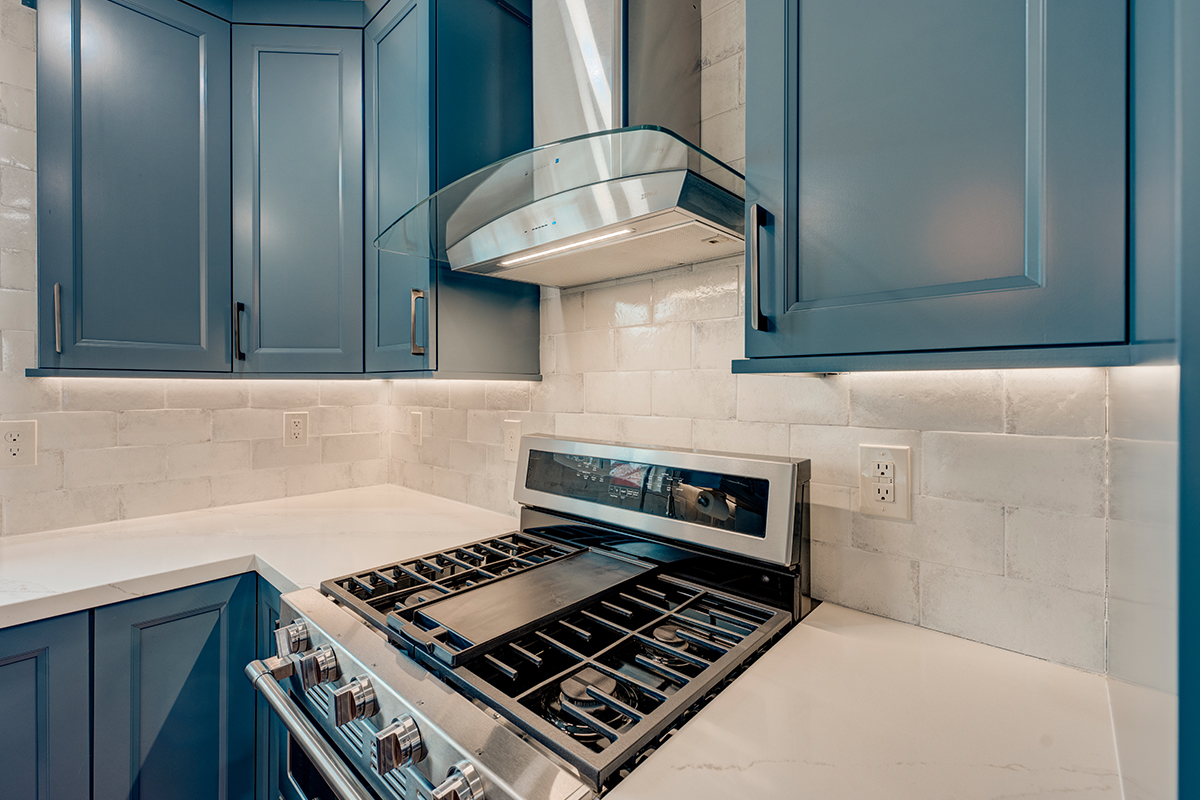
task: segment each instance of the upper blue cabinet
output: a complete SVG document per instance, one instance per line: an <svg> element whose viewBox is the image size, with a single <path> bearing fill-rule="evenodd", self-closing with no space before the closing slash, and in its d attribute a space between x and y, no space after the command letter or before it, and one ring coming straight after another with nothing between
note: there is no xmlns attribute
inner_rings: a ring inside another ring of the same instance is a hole
<svg viewBox="0 0 1200 800"><path fill-rule="evenodd" d="M532 377L539 372L539 287L478 276L457 274L429 259L380 251L371 244L384 229L435 191L474 171L532 146L532 45L529 19L494 0L389 0L364 30L366 181L366 372L371 373L406 372L452 377Z"/></svg>
<svg viewBox="0 0 1200 800"><path fill-rule="evenodd" d="M42 367L67 368L219 371L230 370L230 24L174 0L140 0L135 5L106 0L43 0L39 7L38 100L38 171L39 356Z"/></svg>
<svg viewBox="0 0 1200 800"><path fill-rule="evenodd" d="M1123 0L748 0L746 57L747 361L735 362L735 371L808 371L1129 363L1138 336L1127 314L1133 278L1128 266L1128 6Z"/></svg>
<svg viewBox="0 0 1200 800"><path fill-rule="evenodd" d="M233 291L239 338L233 368L244 373L351 373L363 370L362 33L359 29L249 25L233 25L233 168L234 204Z"/></svg>

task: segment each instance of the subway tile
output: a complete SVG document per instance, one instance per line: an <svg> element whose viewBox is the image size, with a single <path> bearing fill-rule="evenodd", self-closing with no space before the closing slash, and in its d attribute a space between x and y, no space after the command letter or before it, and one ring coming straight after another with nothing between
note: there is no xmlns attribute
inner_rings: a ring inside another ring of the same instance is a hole
<svg viewBox="0 0 1200 800"><path fill-rule="evenodd" d="M51 492L62 489L64 485L63 452L57 450L43 451L39 442L39 451L37 455L37 464L33 466L0 469L0 496L9 498L25 494Z"/></svg>
<svg viewBox="0 0 1200 800"><path fill-rule="evenodd" d="M118 490L121 506L121 518L126 519L138 518L204 508L211 506L211 491L208 477L122 485Z"/></svg>
<svg viewBox="0 0 1200 800"><path fill-rule="evenodd" d="M140 379L88 379L72 379L62 386L62 406L64 411L92 411L105 410L118 411L161 408L165 407L165 381Z"/></svg>
<svg viewBox="0 0 1200 800"><path fill-rule="evenodd" d="M616 439L630 444L688 449L693 448L693 422L689 419L664 417L628 416L619 418Z"/></svg>
<svg viewBox="0 0 1200 800"><path fill-rule="evenodd" d="M811 544L811 559L812 592L814 598L912 624L919 622L918 591L919 563L912 560L814 541Z"/></svg>
<svg viewBox="0 0 1200 800"><path fill-rule="evenodd" d="M851 509L851 491L849 487L809 482L810 532L812 540L829 544L847 547L851 545L852 518Z"/></svg>
<svg viewBox="0 0 1200 800"><path fill-rule="evenodd" d="M730 371L732 361L744 357L744 336L743 321L739 318L724 319L693 322L693 342L692 365L694 369L716 369Z"/></svg>
<svg viewBox="0 0 1200 800"><path fill-rule="evenodd" d="M381 380L343 380L339 381L328 380L319 382L320 406L355 406L380 404L388 401L388 383Z"/></svg>
<svg viewBox="0 0 1200 800"><path fill-rule="evenodd" d="M276 380L258 380L251 382L250 393L250 406L257 408L285 409L290 410L318 406L320 402L320 384L316 381Z"/></svg>
<svg viewBox="0 0 1200 800"><path fill-rule="evenodd" d="M650 323L651 311L652 283L648 279L634 282L625 283L588 290L583 293L585 329L604 329L643 325Z"/></svg>
<svg viewBox="0 0 1200 800"><path fill-rule="evenodd" d="M21 4L6 2L0 5L0 38L21 48L35 52L37 48L37 15L36 11Z"/></svg>
<svg viewBox="0 0 1200 800"><path fill-rule="evenodd" d="M321 460L321 444L319 438L315 439L310 437L309 444L305 446L284 447L282 436L268 439L257 439L252 442L252 468L255 470L316 464ZM292 491L289 483L289 495L298 493Z"/></svg>
<svg viewBox="0 0 1200 800"><path fill-rule="evenodd" d="M363 432L380 432L388 430L390 407L382 405L370 405L368 406L354 406L349 409L350 415L351 431L356 433Z"/></svg>
<svg viewBox="0 0 1200 800"><path fill-rule="evenodd" d="M461 502L466 502L467 498L468 475L448 469L421 464L410 463L405 466L404 477L404 485L414 489Z"/></svg>
<svg viewBox="0 0 1200 800"><path fill-rule="evenodd" d="M744 51L746 40L745 15L745 0L733 0L729 3L721 4L717 1L718 7L711 11L706 7L704 11L706 15L702 19L702 67L707 68L720 61Z"/></svg>
<svg viewBox="0 0 1200 800"><path fill-rule="evenodd" d="M566 438L582 438L609 441L616 441L620 439L620 420L617 416L596 414L570 414L564 413L555 415L556 435Z"/></svg>
<svg viewBox="0 0 1200 800"><path fill-rule="evenodd" d="M934 564L923 564L921 571L921 626L1094 672L1103 672L1105 668L1105 605L1103 596L1084 593Z"/></svg>
<svg viewBox="0 0 1200 800"><path fill-rule="evenodd" d="M350 478L352 487L374 486L388 483L388 458L379 458L379 459L355 461L350 464Z"/></svg>
<svg viewBox="0 0 1200 800"><path fill-rule="evenodd" d="M36 272L36 251L8 248L0 249L0 288L33 291L37 289Z"/></svg>
<svg viewBox="0 0 1200 800"><path fill-rule="evenodd" d="M703 120L701 127L701 147L717 159L727 163L745 157L745 129L744 125L745 113L743 108L737 108Z"/></svg>
<svg viewBox="0 0 1200 800"><path fill-rule="evenodd" d="M707 17L735 0L703 0L701 7L702 16Z"/></svg>
<svg viewBox="0 0 1200 800"><path fill-rule="evenodd" d="M3 320L3 328L7 331L14 330L37 331L37 316L36 293L32 291L11 289L0 289L0 320ZM3 211L0 209L0 226L2 226Z"/></svg>
<svg viewBox="0 0 1200 800"><path fill-rule="evenodd" d="M5 82L0 82L0 124L5 124L17 128L36 130L36 95L33 90Z"/></svg>
<svg viewBox="0 0 1200 800"><path fill-rule="evenodd" d="M785 424L715 420L694 420L692 428L693 445L696 449L728 453L743 453L786 457L789 453L789 427Z"/></svg>
<svg viewBox="0 0 1200 800"><path fill-rule="evenodd" d="M491 410L518 411L530 411L530 403L531 383L515 381L498 381L488 383L486 387L486 407Z"/></svg>
<svg viewBox="0 0 1200 800"><path fill-rule="evenodd" d="M439 438L464 440L468 439L468 409L445 409L435 408L430 410L431 424L429 435Z"/></svg>
<svg viewBox="0 0 1200 800"><path fill-rule="evenodd" d="M551 335L541 335L539 338L539 371L544 377L552 374L556 371L555 356L555 337Z"/></svg>
<svg viewBox="0 0 1200 800"><path fill-rule="evenodd" d="M1052 510L1075 516L1103 516L1105 512L1105 446L1103 440L1034 436L933 432L922 435L924 483L923 493L946 498Z"/></svg>
<svg viewBox="0 0 1200 800"><path fill-rule="evenodd" d="M744 421L831 425L845 425L848 417L848 392L845 382L836 376L827 378L817 377L774 375L744 375L737 375L737 418Z"/></svg>
<svg viewBox="0 0 1200 800"><path fill-rule="evenodd" d="M739 106L740 87L743 77L741 54L720 60L702 71L701 86L700 113L702 121L721 113L735 109Z"/></svg>
<svg viewBox="0 0 1200 800"><path fill-rule="evenodd" d="M353 484L351 465L347 463L322 463L320 464L307 464L292 466L287 471L287 492L289 497L334 491L351 488Z"/></svg>
<svg viewBox="0 0 1200 800"><path fill-rule="evenodd" d="M723 266L712 268L698 267L692 271L671 274L653 281L654 303L654 322L658 324L666 322L693 322L705 319L737 317L740 308L738 297L738 278L739 268L735 266Z"/></svg>
<svg viewBox="0 0 1200 800"><path fill-rule="evenodd" d="M1134 602L1169 607L1178 600L1178 526L1173 523L1153 523L1108 519L1108 557L1107 590L1110 601L1117 598Z"/></svg>
<svg viewBox="0 0 1200 800"><path fill-rule="evenodd" d="M456 409L487 409L486 394L486 382L480 381L454 381L449 384L449 407Z"/></svg>
<svg viewBox="0 0 1200 800"><path fill-rule="evenodd" d="M417 405L417 385L418 381L407 379L397 379L389 381L390 389L390 404L394 406L408 406Z"/></svg>
<svg viewBox="0 0 1200 800"><path fill-rule="evenodd" d="M1178 440L1179 388L1179 365L1112 368L1108 370L1109 417L1109 435L1114 438L1139 440L1173 442Z"/></svg>
<svg viewBox="0 0 1200 800"><path fill-rule="evenodd" d="M851 487L858 487L860 466L859 445L906 446L912 449L912 485L915 493L920 485L921 435L919 431L864 428L802 424L790 426L790 454L792 458L805 458L811 461L813 480L821 483Z"/></svg>
<svg viewBox="0 0 1200 800"><path fill-rule="evenodd" d="M435 407L446 408L450 407L450 392L448 383L444 381L426 380L419 380L417 384L417 405L430 408Z"/></svg>
<svg viewBox="0 0 1200 800"><path fill-rule="evenodd" d="M474 474L470 474L467 481L467 502L471 505L506 514L512 514L513 498L513 488L509 482Z"/></svg>
<svg viewBox="0 0 1200 800"><path fill-rule="evenodd" d="M504 455L504 449L502 445L486 445L487 455L486 453L487 464L483 476L506 481L512 484L515 479L517 462L507 461Z"/></svg>
<svg viewBox="0 0 1200 800"><path fill-rule="evenodd" d="M100 411L96 412L56 412L27 415L38 422L38 450L94 449L117 446L117 412Z"/></svg>
<svg viewBox="0 0 1200 800"><path fill-rule="evenodd" d="M935 563L998 575L1005 574L1005 524L1004 509L998 505L955 501L917 495L913 497L913 521L894 520L854 513L852 519L852 543L857 548L909 558L925 563Z"/></svg>
<svg viewBox="0 0 1200 800"><path fill-rule="evenodd" d="M146 410L123 411L118 414L118 442L119 446L142 445L169 445L209 441L212 436L212 424L210 412L198 409Z"/></svg>
<svg viewBox="0 0 1200 800"><path fill-rule="evenodd" d="M540 305L541 323L541 333L546 334L557 334L582 331L584 327L584 292L574 292L569 294L563 294L555 297L543 298Z"/></svg>
<svg viewBox="0 0 1200 800"><path fill-rule="evenodd" d="M1008 433L1085 437L1101 437L1105 435L1105 410L1107 386L1106 369L1044 369L1010 370L1003 373L1005 392L1005 429Z"/></svg>
<svg viewBox="0 0 1200 800"><path fill-rule="evenodd" d="M246 383L233 380L165 380L166 396L166 404L167 408L222 409L245 408L249 405L250 388Z"/></svg>
<svg viewBox="0 0 1200 800"><path fill-rule="evenodd" d="M616 368L625 371L660 370L690 370L692 358L692 327L690 323L671 324L623 328L614 331Z"/></svg>
<svg viewBox="0 0 1200 800"><path fill-rule="evenodd" d="M37 139L35 131L0 123L0 165L36 171ZM33 216L27 212L10 211L9 213L0 213L0 246L28 249L35 249L36 242ZM2 53L0 53L0 75L4 74ZM0 52L5 47L4 43L0 41Z"/></svg>
<svg viewBox="0 0 1200 800"><path fill-rule="evenodd" d="M1004 432L1003 386L1001 372L980 370L879 373L858 373L846 376L850 401L850 424L861 427L905 428L927 431L934 430Z"/></svg>
<svg viewBox="0 0 1200 800"><path fill-rule="evenodd" d="M504 418L520 421L522 435L538 434L551 436L555 434L555 414L547 412L507 412Z"/></svg>
<svg viewBox="0 0 1200 800"><path fill-rule="evenodd" d="M0 331L0 370L14 378L24 377L24 369L37 365L37 333L32 330L7 329Z"/></svg>
<svg viewBox="0 0 1200 800"><path fill-rule="evenodd" d="M237 408L235 409L220 409L212 411L212 438L215 442L260 439L283 439L283 416L281 411L275 409L255 408Z"/></svg>
<svg viewBox="0 0 1200 800"><path fill-rule="evenodd" d="M4 504L4 528L7 535L53 530L116 520L119 516L120 506L117 493L108 487L73 489L44 493L25 494L5 499Z"/></svg>
<svg viewBox="0 0 1200 800"><path fill-rule="evenodd" d="M1094 517L1071 517L1041 510L1025 508L1008 508L1006 512L1006 574L1010 577L1044 585L1103 595L1105 590L1106 566L1106 520Z"/></svg>
<svg viewBox="0 0 1200 800"><path fill-rule="evenodd" d="M382 433L353 433L321 437L322 463L330 463L379 459L382 454Z"/></svg>
<svg viewBox="0 0 1200 800"><path fill-rule="evenodd" d="M295 410L306 411L309 415L309 437L350 433L352 429L351 407L342 406L316 406Z"/></svg>
<svg viewBox="0 0 1200 800"><path fill-rule="evenodd" d="M419 461L420 457L419 452L420 448L411 444L410 440L407 433L394 433L390 435L389 450L390 457L395 461Z"/></svg>
<svg viewBox="0 0 1200 800"><path fill-rule="evenodd" d="M0 39L0 74L6 83L30 90L36 90L36 53L31 49L24 48L14 42Z"/></svg>
<svg viewBox="0 0 1200 800"><path fill-rule="evenodd" d="M661 416L690 417L694 419L733 419L736 414L737 385L735 376L718 370L704 371L703 370L653 372L653 414Z"/></svg>
<svg viewBox="0 0 1200 800"><path fill-rule="evenodd" d="M30 378L6 372L0 375L0 414L10 418L18 418L37 413L58 411L62 406L62 380L55 378Z"/></svg>
<svg viewBox="0 0 1200 800"><path fill-rule="evenodd" d="M65 486L70 489L104 485L109 486L163 480L166 475L166 448L154 446L140 446L70 451L65 452Z"/></svg>
<svg viewBox="0 0 1200 800"><path fill-rule="evenodd" d="M507 412L499 411L485 411L469 410L467 420L467 441L498 445L503 443L503 431L502 424Z"/></svg>
<svg viewBox="0 0 1200 800"><path fill-rule="evenodd" d="M275 499L287 496L287 470L280 468L259 470L248 472L218 474L210 477L212 504L216 507Z"/></svg>
<svg viewBox="0 0 1200 800"><path fill-rule="evenodd" d="M1178 499L1178 444L1171 442L1114 439L1109 439L1109 516L1114 519L1174 525L1177 517Z"/></svg>
<svg viewBox="0 0 1200 800"><path fill-rule="evenodd" d="M451 441L450 446L450 467L457 471L474 475L483 474L487 468L487 444L463 441Z"/></svg>
<svg viewBox="0 0 1200 800"><path fill-rule="evenodd" d="M1107 667L1110 675L1174 694L1178 694L1178 608L1176 603L1166 606L1151 605L1114 598L1109 600L1108 613L1110 646ZM1146 800L1147 795L1138 795L1142 800Z"/></svg>
<svg viewBox="0 0 1200 800"><path fill-rule="evenodd" d="M237 441L233 442L208 442L176 445L167 448L167 478L172 479L208 476L240 472L248 472L252 466L252 447L249 441Z"/></svg>
<svg viewBox="0 0 1200 800"><path fill-rule="evenodd" d="M0 205L30 211L36 209L37 179L37 174L31 170L7 167L0 169Z"/></svg>
<svg viewBox="0 0 1200 800"><path fill-rule="evenodd" d="M585 408L588 413L638 415L645 415L651 412L651 372L609 372L607 373L592 373L584 375L585 401Z"/></svg>
<svg viewBox="0 0 1200 800"><path fill-rule="evenodd" d="M534 385L531 390L531 406L533 411L548 412L582 412L584 408L584 374L548 375L540 382Z"/></svg>
<svg viewBox="0 0 1200 800"><path fill-rule="evenodd" d="M562 334L556 337L556 369L559 374L610 371L615 370L615 351L613 330L594 330L583 332Z"/></svg>

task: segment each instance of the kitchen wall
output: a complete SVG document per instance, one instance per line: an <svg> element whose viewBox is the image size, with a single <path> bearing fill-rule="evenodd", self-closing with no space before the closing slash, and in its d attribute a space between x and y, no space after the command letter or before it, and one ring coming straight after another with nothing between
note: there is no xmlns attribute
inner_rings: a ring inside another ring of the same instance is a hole
<svg viewBox="0 0 1200 800"><path fill-rule="evenodd" d="M386 382L70 379L24 378L24 369L36 366L36 12L14 0L0 0L0 379L0 418L39 420L38 467L30 469L0 469L0 531L6 535L380 483L387 481L387 386ZM283 409L310 412L310 445L283 449Z"/></svg>
<svg viewBox="0 0 1200 800"><path fill-rule="evenodd" d="M649 444L810 458L813 463L814 594L826 600L1089 670L1105 671L1108 372L1100 369L887 373L822 376L731 375L730 361L742 355L742 291L740 260L691 267L569 291L542 290L542 383L392 383L392 481L496 510L512 512L514 465L502 459L501 422L520 418L524 430ZM744 156L744 0L707 0L703 6L702 147L738 168ZM855 513L859 444L906 445L912 447L915 495L912 523L880 520ZM412 411L423 412L426 437L419 448L407 436Z"/></svg>

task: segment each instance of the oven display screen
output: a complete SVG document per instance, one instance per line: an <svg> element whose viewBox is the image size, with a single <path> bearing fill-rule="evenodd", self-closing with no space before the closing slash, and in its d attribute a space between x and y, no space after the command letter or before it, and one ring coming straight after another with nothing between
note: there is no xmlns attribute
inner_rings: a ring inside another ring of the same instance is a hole
<svg viewBox="0 0 1200 800"><path fill-rule="evenodd" d="M612 507L628 509L653 516L674 519L761 538L765 537L769 482L764 479L592 457L531 450L525 484L529 489Z"/></svg>

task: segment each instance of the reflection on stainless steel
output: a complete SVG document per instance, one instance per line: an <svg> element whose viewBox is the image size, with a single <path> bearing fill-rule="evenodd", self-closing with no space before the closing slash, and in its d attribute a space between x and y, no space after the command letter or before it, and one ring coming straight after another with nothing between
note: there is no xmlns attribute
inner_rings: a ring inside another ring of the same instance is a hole
<svg viewBox="0 0 1200 800"><path fill-rule="evenodd" d="M341 727L355 720L375 715L379 711L375 690L369 678L364 676L354 678L346 685L334 690L331 695L330 715L335 726Z"/></svg>
<svg viewBox="0 0 1200 800"><path fill-rule="evenodd" d="M337 679L340 675L336 656L332 649L326 645L302 655L299 662L299 673L305 690L309 690L318 685Z"/></svg>
<svg viewBox="0 0 1200 800"><path fill-rule="evenodd" d="M408 767L424 759L428 755L418 727L411 714L404 714L389 725L377 733L372 741L374 769L378 775L383 776L395 769Z"/></svg>
<svg viewBox="0 0 1200 800"><path fill-rule="evenodd" d="M485 796L483 782L474 766L470 762L462 761L451 766L445 780L430 793L433 800L484 800Z"/></svg>
<svg viewBox="0 0 1200 800"><path fill-rule="evenodd" d="M277 654L281 656L301 652L308 649L309 640L307 628L302 620L294 620L292 624L281 627L274 632L274 636Z"/></svg>

